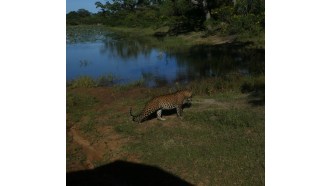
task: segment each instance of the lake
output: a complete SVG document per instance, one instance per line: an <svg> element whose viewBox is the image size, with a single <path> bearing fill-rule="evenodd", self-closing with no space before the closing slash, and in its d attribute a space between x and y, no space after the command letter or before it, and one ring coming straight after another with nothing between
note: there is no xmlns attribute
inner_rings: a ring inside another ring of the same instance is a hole
<svg viewBox="0 0 330 186"><path fill-rule="evenodd" d="M66 50L66 80L70 81L83 76L88 76L95 79L106 76L110 76L114 78L114 84L127 84L142 80L146 86L151 87L170 85L177 83L184 84L196 79L201 78L225 76L236 74L244 76L252 76L265 73L265 49L253 49L249 47L249 43L240 43L236 42L228 44L208 46L204 45L194 46L188 49L179 51L162 49L152 46L148 42L138 39L127 39L124 37L120 37L103 27L93 26L88 27L67 27ZM158 40L154 38L160 44L156 46L161 46L162 40Z"/></svg>

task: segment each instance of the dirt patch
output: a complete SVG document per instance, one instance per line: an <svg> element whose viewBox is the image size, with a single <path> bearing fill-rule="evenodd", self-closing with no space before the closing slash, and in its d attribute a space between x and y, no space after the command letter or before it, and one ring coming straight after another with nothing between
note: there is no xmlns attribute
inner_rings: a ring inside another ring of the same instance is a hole
<svg viewBox="0 0 330 186"><path fill-rule="evenodd" d="M67 136L73 140L67 142L67 156L70 157L67 163L68 167L67 166L68 171L86 169L91 169L108 162L114 161L120 159L127 160L133 162L139 162L139 156L137 155L125 153L122 149L123 146L131 141L130 137L124 137L115 131L112 124L113 120L120 123L122 118L129 114L129 106L126 102L128 97L132 100L137 97L147 96L145 88L134 88L123 91L117 88L101 87L95 88L77 88L68 90L69 93L88 95L96 98L97 103L93 108L93 112L89 113L80 117L78 120L73 118L71 114L67 114ZM87 123L91 121L93 129L92 133L85 134L80 130L82 125Z"/></svg>
<svg viewBox="0 0 330 186"><path fill-rule="evenodd" d="M91 169L95 167L93 163L94 162L101 160L103 155L102 152L97 151L90 143L90 142L83 137L82 136L75 128L76 127L72 127L70 130L71 136L72 134L73 140L74 142L81 146L87 158L86 159L87 168Z"/></svg>
<svg viewBox="0 0 330 186"><path fill-rule="evenodd" d="M200 99L202 100L197 100L192 102L193 106L192 105L192 109L205 110L210 109L210 107L216 107L220 109L225 109L229 107L230 105L228 103L217 101L214 99Z"/></svg>
<svg viewBox="0 0 330 186"><path fill-rule="evenodd" d="M195 43L196 42L199 43L203 43L207 44L216 45L228 43L230 43L236 40L237 38L237 36L230 36L222 37L218 36L214 35L216 36L208 36L210 37L196 39Z"/></svg>
<svg viewBox="0 0 330 186"><path fill-rule="evenodd" d="M130 138L124 137L114 131L111 126L101 126L97 128L99 137L92 140L90 140L86 137L77 129L72 126L68 132L72 136L73 142L81 147L83 152L86 157L85 161L79 163L75 165L71 165L70 169L73 170L81 169L83 167L86 169L92 169L96 167L101 164L113 161L120 159L124 159L133 162L139 162L137 155L133 155L122 152L121 147L130 141Z"/></svg>
<svg viewBox="0 0 330 186"><path fill-rule="evenodd" d="M104 160L107 161L113 161L119 159L121 159L121 157L127 157L128 156L124 156L121 150L121 147L132 140L128 137L125 137L121 135L114 131L114 129L110 126L99 126L97 129L101 136L99 140L94 144L95 148L99 150L104 152Z"/></svg>
<svg viewBox="0 0 330 186"><path fill-rule="evenodd" d="M202 111L207 110L221 109L225 109L240 108L244 108L249 107L246 100L247 96L245 95L240 95L239 97L235 98L229 102L227 101L223 101L210 98L203 99L199 99L193 100L192 105L190 109L194 110L198 110Z"/></svg>
<svg viewBox="0 0 330 186"><path fill-rule="evenodd" d="M205 36L203 33L199 32L194 32L180 37L188 41L193 41L193 43L198 44L216 45L228 43L235 42L233 41L237 40L237 36L236 35L224 36L213 35L205 37Z"/></svg>

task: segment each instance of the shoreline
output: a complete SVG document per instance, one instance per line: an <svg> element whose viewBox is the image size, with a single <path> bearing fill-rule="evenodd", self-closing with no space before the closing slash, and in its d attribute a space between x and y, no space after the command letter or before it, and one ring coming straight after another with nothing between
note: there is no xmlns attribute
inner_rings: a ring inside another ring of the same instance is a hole
<svg viewBox="0 0 330 186"><path fill-rule="evenodd" d="M250 48L265 49L265 32L261 33L259 36L255 36L251 37L252 36L247 34L225 35L220 35L216 33L211 35L207 35L205 31L192 31L194 32L189 32L185 34L181 34L174 36L169 36L167 35L162 38L165 40L176 40L180 41L185 44L183 46L207 45L218 45L231 43L236 42L251 43ZM117 34L123 34L130 37L151 37L155 38L155 33L166 33L169 29L166 27L156 29L150 28L140 28L118 27L111 27L105 26L112 31Z"/></svg>
<svg viewBox="0 0 330 186"><path fill-rule="evenodd" d="M125 37L130 38L145 40L151 44L161 48L169 49L172 48L178 49L179 48L189 48L193 46L202 45L217 45L233 43L238 42L245 43L249 44L248 48L259 49L265 49L265 34L266 33L262 32L258 35L243 34L229 35L221 35L218 33L208 34L204 31L194 31L183 34L173 35L172 36L167 34L168 30L168 27L156 28L158 29L148 27L144 28L137 27L133 28L129 27L113 27L105 25L98 24L96 25L77 25L73 26L71 25L67 25L66 28L82 27L101 27L114 33ZM157 37L157 33L162 33L163 35ZM162 40L161 44L158 43Z"/></svg>

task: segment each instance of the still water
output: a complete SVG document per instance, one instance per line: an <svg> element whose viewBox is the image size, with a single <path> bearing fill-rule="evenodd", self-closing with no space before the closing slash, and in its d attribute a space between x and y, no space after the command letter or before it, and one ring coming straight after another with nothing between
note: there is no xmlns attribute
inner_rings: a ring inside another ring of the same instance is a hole
<svg viewBox="0 0 330 186"><path fill-rule="evenodd" d="M82 76L88 76L96 79L103 76L110 76L114 77L114 83L119 84L125 84L143 80L147 86L151 87L155 86L170 85L176 83L186 83L197 78L221 76L225 76L229 74L236 74L253 76L264 72L265 52L263 49L249 49L247 43L235 43L216 46L195 46L189 49L182 51L165 50L151 46L145 41L121 38L103 28L95 28L91 27L82 29L72 28L67 28L66 57L66 74L67 82ZM159 40L160 44L156 46L161 46L161 40Z"/></svg>

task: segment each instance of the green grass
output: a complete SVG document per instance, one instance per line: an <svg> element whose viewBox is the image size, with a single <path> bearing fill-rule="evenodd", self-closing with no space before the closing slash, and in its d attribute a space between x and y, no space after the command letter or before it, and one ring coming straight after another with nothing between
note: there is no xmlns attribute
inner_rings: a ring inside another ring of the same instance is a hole
<svg viewBox="0 0 330 186"><path fill-rule="evenodd" d="M136 133L134 129L134 124L133 126L131 122L125 122L127 123L123 123L119 125L116 125L115 127L115 131L121 134L131 135L135 135Z"/></svg>
<svg viewBox="0 0 330 186"><path fill-rule="evenodd" d="M89 116L87 121L83 122L79 125L79 129L84 133L86 134L87 133L91 134L92 133L96 133L97 135L96 126L95 128L96 122L94 117L93 117L94 115L95 114L91 114L89 115L93 115L93 116Z"/></svg>
<svg viewBox="0 0 330 186"><path fill-rule="evenodd" d="M192 46L196 44L193 39L189 39L189 38L183 35L179 36L168 36L161 39L160 40L153 36L154 33L158 31L164 31L164 29L160 28L161 29L156 29L148 27L146 28L137 28L117 27L109 27L110 30L120 36L124 38L138 40L141 42L146 43L151 47L155 47L162 50L169 51L183 51L188 49Z"/></svg>
<svg viewBox="0 0 330 186"><path fill-rule="evenodd" d="M208 39L207 35L208 31L189 32L185 34L181 34L177 36L167 36L161 39L160 40L153 36L155 32L167 32L169 28L167 27L154 28L152 27L133 27L117 26L113 27L105 26L95 26L91 27L90 25L80 25L78 26L67 26L67 40L74 43L80 41L93 41L98 39L102 39L101 34L106 35L110 34L114 37L119 36L130 39L138 40L143 42L148 43L149 46L154 47L168 51L177 51L189 49L191 46L201 44L210 45L214 44L214 38ZM256 33L254 32L243 32L239 34L235 34L237 37L237 41L246 42L252 42L251 48L265 48L265 32L266 31L262 30ZM232 36L227 34L226 35L216 32L212 36L220 35L217 39L221 44L221 37ZM112 35L113 32L116 35Z"/></svg>
<svg viewBox="0 0 330 186"><path fill-rule="evenodd" d="M240 109L232 108L234 109L224 110L226 109L220 110L221 109L216 110L214 109L210 110L202 111L198 113L191 114L187 116L187 119L193 122L194 123L207 123L215 127L219 127L221 129L236 128L234 129L241 127L249 127L257 123L259 118L257 117L256 113L255 113L250 110Z"/></svg>
<svg viewBox="0 0 330 186"><path fill-rule="evenodd" d="M254 44L252 45L247 47L256 48L260 48L264 49L265 47L265 31L263 30L257 34L245 33L240 34L237 39L238 41L245 42L251 42Z"/></svg>
<svg viewBox="0 0 330 186"><path fill-rule="evenodd" d="M252 78L232 79L227 82L222 82L223 88L215 88L212 93L207 93L207 87L216 87L221 81L202 80L195 83L193 101L191 108L185 108L182 121L174 115L164 116L167 121L159 121L154 118L141 124L134 123L129 115L129 107L132 107L135 114L141 111L145 104L151 97L173 91L173 87L168 87L149 89L134 85L126 86L116 86L105 88L100 91L96 88L67 88L67 120L75 124L82 135L94 144L111 135L119 136L118 139L127 139L114 154L105 150L103 160L94 164L99 166L119 159L131 161L130 156L138 157L138 162L159 167L174 174L191 183L198 185L265 185L265 119L264 106L257 106L250 104L248 94L242 94L240 89L243 82L252 87L256 87L263 84L264 78ZM85 161L86 157L82 151L69 138L66 145L70 147L67 152L67 164L72 166L76 162ZM106 133L95 130L103 126L113 128L112 133ZM115 94L115 99L106 102L98 97L109 96ZM213 100L206 103L205 100ZM202 86L197 87L198 83Z"/></svg>
<svg viewBox="0 0 330 186"><path fill-rule="evenodd" d="M96 143L103 138L114 134L94 132L99 126L110 126L116 134L127 140L116 152L115 157L111 153L113 149L105 150L103 159L94 165L102 165L114 161L113 157L131 161L126 155L134 155L138 158L140 163L156 166L172 173L189 182L199 185L265 185L265 179L265 154L264 150L265 143L264 106L256 107L248 103L248 97L238 91L230 91L216 92L210 95L195 93L192 106L184 110L182 121L175 116L164 116L168 119L163 122L154 118L141 124L134 123L129 116L128 109L132 105L134 113L139 112L150 98L142 93L158 94L167 90L163 88L151 90L146 88L138 94L123 98L119 95L140 87L132 87L128 89L121 89L114 87L108 89L119 96L111 105L100 111L98 108L106 105L102 101L90 95L82 89L75 93L74 89L68 89L67 98L67 114L69 118L75 115L81 116L75 123L84 136ZM68 147L74 146L67 151L67 164L70 165L74 162L83 162L86 158L83 151L75 146L69 138L67 142ZM210 99L215 100L214 105L204 105L201 101ZM97 90L97 88L88 89L88 91ZM106 118L104 121L97 118Z"/></svg>
<svg viewBox="0 0 330 186"><path fill-rule="evenodd" d="M226 92L217 94L211 97L231 105L229 108L209 107L205 109L200 109L198 104L192 105L192 107L185 109L183 121L177 118L169 118L164 122L154 120L155 124L150 125L146 122L139 125L127 119L114 125L116 132L135 140L123 147L123 151L129 154L137 154L143 163L160 167L194 184L207 185L264 185L264 160L265 156L264 151L264 110L247 105L242 107L235 102L245 99L240 93ZM137 108L141 107L146 100L142 98L134 101ZM198 95L194 98L201 101L207 97ZM142 125L147 129L141 130Z"/></svg>
<svg viewBox="0 0 330 186"><path fill-rule="evenodd" d="M195 93L193 94L202 95L206 95L213 96L218 94L216 93L225 93L228 95L233 95L233 92L240 92L247 93L253 91L259 90L264 92L265 82L264 75L262 74L258 76L242 76L232 75L224 77L216 77L199 79L192 82L187 86Z"/></svg>
<svg viewBox="0 0 330 186"><path fill-rule="evenodd" d="M68 83L68 87L69 86L73 88L77 88L82 87L87 88L96 87L97 85L96 83L91 77L87 76L82 76L80 77L79 77L72 81Z"/></svg>
<svg viewBox="0 0 330 186"><path fill-rule="evenodd" d="M67 93L66 98L67 113L74 113L78 111L85 111L94 106L98 101L96 98L87 94L81 93L75 93L69 92L71 93Z"/></svg>
<svg viewBox="0 0 330 186"><path fill-rule="evenodd" d="M168 51L174 51L187 50L192 46L201 44L208 45L206 44L214 45L214 38L210 39L206 37L208 31L191 32L186 34L182 34L177 36L167 36L160 40L159 40L152 35L158 31L163 31L161 32L167 31L168 28L162 28L156 29L149 27L143 28L137 27L139 28L117 27L109 27L109 30L123 37L128 38L137 39L145 42L149 45L161 49ZM261 31L256 34L248 32L246 32L239 34L235 34L237 37L237 41L244 42L252 42L252 45L249 45L250 48L265 48L265 31ZM220 36L216 39L221 43L221 38L225 36L231 36L229 35L223 35L219 33L212 34Z"/></svg>
<svg viewBox="0 0 330 186"><path fill-rule="evenodd" d="M136 142L125 147L129 153L135 153L141 155L145 163L162 167L180 176L184 175L184 179L197 183L201 182L206 185L216 185L220 183L223 185L234 185L235 183L239 185L265 185L263 180L264 174L264 118L263 113L257 113L249 110L239 109L232 109L228 110L214 110L198 112L192 112L186 111L184 117L184 121L173 121L170 127L159 124L149 128L146 132L141 132L136 135Z"/></svg>
<svg viewBox="0 0 330 186"><path fill-rule="evenodd" d="M85 94L71 93L67 93L66 98L66 104L67 120L67 124L79 123L79 127L83 127L85 132L88 132L92 127L91 128L92 123L88 123L84 122L81 125L81 121L83 117L88 117L93 115L94 111L94 107L97 105L98 101L95 97Z"/></svg>
<svg viewBox="0 0 330 186"><path fill-rule="evenodd" d="M86 76L81 76L73 80L67 82L67 87L72 88L90 88L95 87L110 86L114 84L115 77L113 75L109 74L110 75L104 75L94 79L92 77Z"/></svg>

